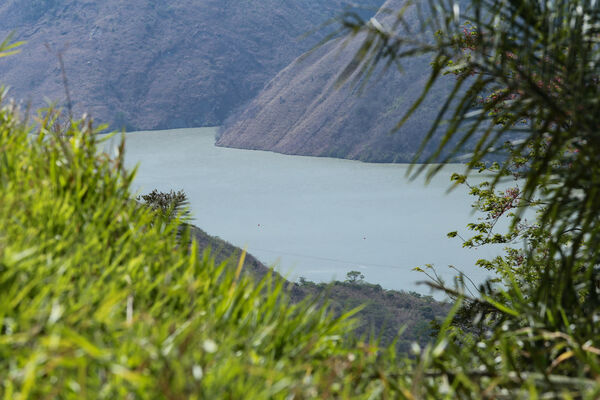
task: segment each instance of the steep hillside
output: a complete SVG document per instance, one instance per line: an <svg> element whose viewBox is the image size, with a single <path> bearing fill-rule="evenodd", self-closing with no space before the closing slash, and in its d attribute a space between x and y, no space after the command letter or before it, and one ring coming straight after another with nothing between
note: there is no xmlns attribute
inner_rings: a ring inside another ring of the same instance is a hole
<svg viewBox="0 0 600 400"><path fill-rule="evenodd" d="M332 309L337 313L343 313L359 306L365 306L357 315L359 319L359 325L356 330L357 336L368 337L374 334L383 346L389 346L395 339L398 351L405 353L409 353L412 344L416 342L423 346L431 342L434 326L444 319L450 310L451 304L434 300L431 296L426 296L413 292L408 292L383 289L380 285L367 283L362 281L354 282L343 282L337 281L317 284L309 281L302 281L295 289L304 296L324 296L329 302ZM402 329L402 335L397 335Z"/></svg>
<svg viewBox="0 0 600 400"><path fill-rule="evenodd" d="M431 339L432 321L444 319L451 305L417 293L383 289L380 285L371 284L362 281L348 282L315 283L301 278L300 283L289 283L288 290L295 303L309 296L328 300L332 310L339 314L349 311L364 304L364 309L357 314L359 325L356 331L356 335L367 337L372 334L381 339L381 344L386 346L397 340L397 349L407 354L413 341L425 346ZM241 253L240 249L217 237L211 236L192 224L191 231L199 246L199 250L211 249L211 253L217 263L228 261L234 266ZM247 253L243 271L257 278L263 278L271 270L250 254ZM397 338L398 333L404 327L403 335ZM284 279L279 274L275 273L278 279Z"/></svg>
<svg viewBox="0 0 600 400"><path fill-rule="evenodd" d="M433 89L433 94L400 131L394 134L390 134L403 113L421 93L430 73L429 58L423 57L402 63L403 70L400 74L394 67L381 76L378 71L362 93L354 85L346 85L337 91L335 84L341 71L349 63L364 39L360 36L351 40L344 38L330 42L317 50L297 59L279 73L246 108L232 117L225 126L217 143L221 146L268 150L289 154L338 157L377 162L405 162L411 159L435 115L440 98L444 98L448 88L442 85ZM383 11L387 9L399 10L406 0L388 0L376 16L379 22L390 29L396 17ZM404 18L417 27L416 11L409 9Z"/></svg>
<svg viewBox="0 0 600 400"><path fill-rule="evenodd" d="M230 112L250 99L280 70L305 51L311 48L326 32L321 30L304 41L299 37L344 9L347 0L299 0L295 1L263 0L238 1L224 0L169 0L165 1L137 0L120 1L116 0L9 0L0 3L0 38L15 30L17 39L27 41L21 54L0 64L0 83L12 86L11 96L26 101L33 98L34 108L43 104L38 99L48 98L64 106L65 94L56 53L64 49L64 60L76 116L87 110L97 121L111 123L115 128L152 129L219 125ZM377 8L383 0L358 0L355 5Z"/></svg>

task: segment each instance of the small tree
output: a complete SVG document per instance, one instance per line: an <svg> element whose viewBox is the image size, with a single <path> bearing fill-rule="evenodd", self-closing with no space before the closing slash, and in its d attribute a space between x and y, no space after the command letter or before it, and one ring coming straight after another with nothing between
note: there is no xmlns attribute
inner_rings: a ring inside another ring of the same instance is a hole
<svg viewBox="0 0 600 400"><path fill-rule="evenodd" d="M187 196L183 190L166 192L161 192L155 189L151 193L139 196L136 198L161 216L170 220L176 217L186 220L189 216L189 212L187 209L189 202Z"/></svg>
<svg viewBox="0 0 600 400"><path fill-rule="evenodd" d="M353 284L357 284L362 283L365 277L361 272L354 270L347 273L345 282L348 283Z"/></svg>
<svg viewBox="0 0 600 400"><path fill-rule="evenodd" d="M298 280L299 283L297 283L301 286L305 286L309 284L309 282L305 277L301 276L300 276Z"/></svg>

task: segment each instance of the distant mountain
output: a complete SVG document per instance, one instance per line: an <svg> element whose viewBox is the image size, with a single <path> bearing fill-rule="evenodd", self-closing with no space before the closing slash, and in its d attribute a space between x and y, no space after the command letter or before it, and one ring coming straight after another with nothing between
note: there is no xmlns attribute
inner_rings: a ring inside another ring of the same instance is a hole
<svg viewBox="0 0 600 400"><path fill-rule="evenodd" d="M0 65L0 83L11 86L11 96L31 102L35 108L43 103L44 96L64 106L65 97L58 60L54 53L66 48L64 55L65 66L76 116L87 110L99 122L109 123L114 127L126 126L130 129L156 129L219 125L230 112L251 99L280 70L305 51L313 47L326 33L323 29L303 40L299 37L342 11L348 0L162 0L4 0L0 5L0 39L12 31L16 31L16 39L27 41L20 55L3 59ZM353 4L376 9L384 0L357 0Z"/></svg>
<svg viewBox="0 0 600 400"><path fill-rule="evenodd" d="M217 142L219 146L267 150L288 154L336 157L375 162L405 162L411 160L436 114L440 100L448 93L453 78L448 77L447 83L433 87L432 94L406 124L395 135L391 132L405 111L421 93L430 73L430 59L426 56L402 62L403 73L392 67L382 76L378 70L362 92L357 87L348 84L337 90L335 83L344 67L349 64L364 38L359 36L353 39L341 38L330 42L320 48L297 59L279 73L246 108L235 114L225 125ZM395 16L383 10L400 10L407 2L403 0L388 0L376 16L377 20L389 29L395 21ZM409 9L405 15L406 20L416 27L418 23L416 9Z"/></svg>

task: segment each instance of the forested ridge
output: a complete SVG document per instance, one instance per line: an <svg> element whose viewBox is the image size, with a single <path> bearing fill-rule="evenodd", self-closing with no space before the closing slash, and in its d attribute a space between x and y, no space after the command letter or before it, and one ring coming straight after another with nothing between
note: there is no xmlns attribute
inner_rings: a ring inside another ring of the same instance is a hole
<svg viewBox="0 0 600 400"><path fill-rule="evenodd" d="M354 334L367 340L375 341L384 347L394 344L400 353L409 355L412 343L418 343L423 346L430 342L438 326L450 309L450 303L436 300L432 296L419 293L384 289L381 285L369 283L365 276L355 271L348 271L345 281L337 281L316 283L301 277L298 282L287 281L275 271L266 266L250 254L246 252L242 272L254 279L261 279L271 274L284 283L287 292L293 302L300 302L308 298L316 298L336 315L341 315L358 307L364 307L356 314L357 324ZM190 229L191 237L197 242L199 251L209 251L216 263L226 262L234 265L244 251L217 237L209 235L195 225L185 225ZM398 337L399 331L403 334Z"/></svg>

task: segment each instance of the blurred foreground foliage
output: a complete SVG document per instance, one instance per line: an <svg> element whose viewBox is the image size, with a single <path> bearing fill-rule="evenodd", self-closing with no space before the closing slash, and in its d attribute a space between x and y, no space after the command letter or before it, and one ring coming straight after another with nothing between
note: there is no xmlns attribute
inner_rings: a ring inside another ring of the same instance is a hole
<svg viewBox="0 0 600 400"><path fill-rule="evenodd" d="M385 385L376 372L381 368L374 348L344 339L353 323L348 314L336 319L312 300L292 305L283 291L283 282L267 277L258 283L241 273L241 266L216 265L208 254L198 254L196 244L189 245L189 235L177 235L179 219L157 219L154 211L133 201L130 186L134 175L124 169L122 152L113 158L97 151L97 137L89 121L74 122L60 132L53 130L56 113L46 112L35 131L22 124L12 106L0 109L0 339L0 393L2 398L289 398L335 397L377 391Z"/></svg>
<svg viewBox="0 0 600 400"><path fill-rule="evenodd" d="M480 266L496 273L498 278L472 289L466 277L461 276L453 286L442 281L432 269L422 269L432 279L431 286L457 299L457 312L445 338L443 326L437 343L449 342L436 362L435 376L446 376L457 398L600 398L600 136L598 119L600 103L600 3L588 0L517 0L495 1L429 0L386 3L395 6L386 11L396 16L394 25L384 26L375 18L365 22L351 15L343 16L341 31L365 37L364 44L342 76L368 77L376 64L399 65L413 57L426 55L432 59L431 75L419 98L399 121L400 127L431 93L431 88L437 80L454 78L454 90L442 103L422 150L438 128L446 133L429 161L447 150L446 163L458 156L469 161L465 174L452 177L457 184L465 184L473 171L492 173L492 180L469 188L477 200L475 208L485 214L482 220L469 225L475 236L464 239L464 245L471 248L491 244L517 244L495 259L478 261ZM507 215L512 222L508 232L497 233L496 222ZM407 24L404 15L412 8L422 17L416 26ZM490 155L501 156L502 163L488 164ZM444 166L440 164L430 169L429 177ZM413 168L418 173L426 170L425 164ZM510 185L501 190L497 183Z"/></svg>

